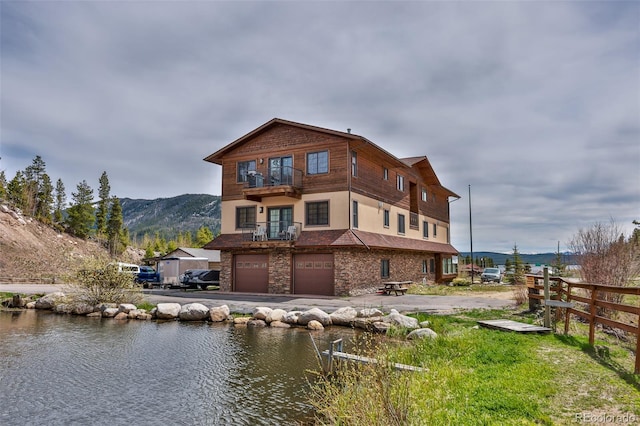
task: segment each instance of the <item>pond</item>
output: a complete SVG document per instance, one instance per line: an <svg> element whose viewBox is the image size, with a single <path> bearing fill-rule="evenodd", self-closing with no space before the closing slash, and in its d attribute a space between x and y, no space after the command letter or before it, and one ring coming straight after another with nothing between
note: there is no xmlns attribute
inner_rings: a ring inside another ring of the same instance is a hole
<svg viewBox="0 0 640 426"><path fill-rule="evenodd" d="M52 314L48 312L26 310L13 312L0 312L0 425L46 424L125 424L242 425L302 424L313 420L313 411L308 402L310 386L320 365L307 330L300 328L289 329L236 327L231 324L135 321L121 321ZM358 332L344 327L332 327L313 335L320 350L327 349L333 339L343 338L347 350L354 345Z"/></svg>

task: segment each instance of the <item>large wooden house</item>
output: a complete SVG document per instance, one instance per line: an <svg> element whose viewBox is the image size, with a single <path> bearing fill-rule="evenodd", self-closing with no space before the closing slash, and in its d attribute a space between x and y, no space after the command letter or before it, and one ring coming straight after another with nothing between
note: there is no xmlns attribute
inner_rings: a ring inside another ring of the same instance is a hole
<svg viewBox="0 0 640 426"><path fill-rule="evenodd" d="M210 155L204 160L222 166L222 214L221 235L209 243L205 248L221 250L221 291L292 294L351 295L374 291L385 281L441 282L454 278L457 271L456 250L450 243L449 200L458 195L442 186L426 156L400 159L361 136L275 118Z"/></svg>

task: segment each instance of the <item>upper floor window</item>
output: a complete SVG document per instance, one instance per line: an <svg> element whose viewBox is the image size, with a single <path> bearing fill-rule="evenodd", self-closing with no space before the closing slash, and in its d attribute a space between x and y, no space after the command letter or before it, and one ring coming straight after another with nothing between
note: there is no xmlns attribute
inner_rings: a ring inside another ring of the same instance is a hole
<svg viewBox="0 0 640 426"><path fill-rule="evenodd" d="M388 209L384 209L383 214L383 225L385 228L389 228L390 224L390 212Z"/></svg>
<svg viewBox="0 0 640 426"><path fill-rule="evenodd" d="M403 214L398 214L398 233L400 234L404 234L405 232L405 215Z"/></svg>
<svg viewBox="0 0 640 426"><path fill-rule="evenodd" d="M246 206L244 207L236 207L236 229L250 228L254 228L256 224L256 206Z"/></svg>
<svg viewBox="0 0 640 426"><path fill-rule="evenodd" d="M328 173L328 157L329 159L328 151L320 151L322 152L307 153L307 174L319 174Z"/></svg>
<svg viewBox="0 0 640 426"><path fill-rule="evenodd" d="M358 228L358 203L357 201L353 201L352 206L352 220L353 228Z"/></svg>
<svg viewBox="0 0 640 426"><path fill-rule="evenodd" d="M351 171L353 177L357 176L357 153L354 151L352 151L351 154Z"/></svg>
<svg viewBox="0 0 640 426"><path fill-rule="evenodd" d="M435 222L433 225L433 236L436 237L437 235L437 225Z"/></svg>
<svg viewBox="0 0 640 426"><path fill-rule="evenodd" d="M423 236L424 238L428 238L429 236L429 224L427 221L423 221Z"/></svg>
<svg viewBox="0 0 640 426"><path fill-rule="evenodd" d="M428 200L428 193L426 188L422 188L422 193L421 197L422 201L427 202Z"/></svg>
<svg viewBox="0 0 640 426"><path fill-rule="evenodd" d="M323 225L329 225L329 201L320 201L318 202L309 202L305 204L306 210L306 226Z"/></svg>
<svg viewBox="0 0 640 426"><path fill-rule="evenodd" d="M251 171L256 172L256 160L250 160L248 161L242 161L237 163L237 182L240 183L248 181L249 172Z"/></svg>
<svg viewBox="0 0 640 426"><path fill-rule="evenodd" d="M398 174L397 177L397 189L400 191L404 191L404 178L403 176Z"/></svg>
<svg viewBox="0 0 640 426"><path fill-rule="evenodd" d="M389 178L389 171L386 167L384 168L383 169L383 178L384 180L388 180Z"/></svg>

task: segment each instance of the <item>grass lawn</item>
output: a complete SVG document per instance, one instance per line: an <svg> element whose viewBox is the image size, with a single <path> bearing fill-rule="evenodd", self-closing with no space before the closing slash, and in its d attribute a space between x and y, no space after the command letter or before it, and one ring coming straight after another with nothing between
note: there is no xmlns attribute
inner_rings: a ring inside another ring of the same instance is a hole
<svg viewBox="0 0 640 426"><path fill-rule="evenodd" d="M601 340L592 348L582 330L572 329L571 336L548 334L519 334L476 327L476 320L504 318L533 323L534 318L509 311L472 311L453 315L419 315L419 321L428 320L439 337L410 343L400 339L387 341L384 349L377 352L380 359L425 367L428 372L397 372L382 366L345 364L336 376L316 384L314 397L321 421L327 424L362 425L479 425L574 424L581 419L619 419L618 424L640 424L640 376L633 374L634 355L629 352L634 342L619 343L611 339Z"/></svg>

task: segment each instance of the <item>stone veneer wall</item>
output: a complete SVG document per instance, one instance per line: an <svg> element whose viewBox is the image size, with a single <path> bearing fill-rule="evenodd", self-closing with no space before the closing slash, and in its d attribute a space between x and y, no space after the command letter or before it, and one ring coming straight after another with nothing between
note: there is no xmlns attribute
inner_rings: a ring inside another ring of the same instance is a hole
<svg viewBox="0 0 640 426"><path fill-rule="evenodd" d="M229 292L231 291L231 276L233 256L232 252L222 250L220 254L220 274L219 278L220 282L220 291Z"/></svg>
<svg viewBox="0 0 640 426"><path fill-rule="evenodd" d="M268 267L269 271L269 279L268 289L269 293L280 294L291 294L292 272L291 262L292 256L292 252L290 248L273 249L269 255L269 263Z"/></svg>

